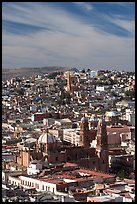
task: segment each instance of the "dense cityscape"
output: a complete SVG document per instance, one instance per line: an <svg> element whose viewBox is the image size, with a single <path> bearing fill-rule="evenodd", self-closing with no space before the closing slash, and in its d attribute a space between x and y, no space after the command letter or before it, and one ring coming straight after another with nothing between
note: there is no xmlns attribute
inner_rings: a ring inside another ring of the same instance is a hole
<svg viewBox="0 0 137 204"><path fill-rule="evenodd" d="M135 202L135 2L127 2L2 2L2 198L2 202L105 202Z"/></svg>
<svg viewBox="0 0 137 204"><path fill-rule="evenodd" d="M2 201L5 202L135 202L135 73L127 71L106 70L82 69L72 68L67 70L28 76L16 76L2 81Z"/></svg>

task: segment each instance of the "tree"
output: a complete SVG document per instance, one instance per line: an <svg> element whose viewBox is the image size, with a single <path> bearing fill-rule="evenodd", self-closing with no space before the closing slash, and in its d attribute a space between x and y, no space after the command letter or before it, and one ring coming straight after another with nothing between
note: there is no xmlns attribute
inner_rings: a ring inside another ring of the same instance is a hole
<svg viewBox="0 0 137 204"><path fill-rule="evenodd" d="M55 72L48 74L48 76L47 77L51 79L55 79L57 75L62 74L64 73L62 72Z"/></svg>
<svg viewBox="0 0 137 204"><path fill-rule="evenodd" d="M125 96L131 98L135 98L135 90L129 90L125 91Z"/></svg>
<svg viewBox="0 0 137 204"><path fill-rule="evenodd" d="M24 95L25 90L22 88L18 88L16 91L18 95Z"/></svg>
<svg viewBox="0 0 137 204"><path fill-rule="evenodd" d="M120 169L120 170L117 175L120 179L128 178L129 176L129 171L126 169Z"/></svg>
<svg viewBox="0 0 137 204"><path fill-rule="evenodd" d="M84 69L80 72L85 73L85 69Z"/></svg>
<svg viewBox="0 0 137 204"><path fill-rule="evenodd" d="M92 70L88 69L87 68L87 72L90 72Z"/></svg>

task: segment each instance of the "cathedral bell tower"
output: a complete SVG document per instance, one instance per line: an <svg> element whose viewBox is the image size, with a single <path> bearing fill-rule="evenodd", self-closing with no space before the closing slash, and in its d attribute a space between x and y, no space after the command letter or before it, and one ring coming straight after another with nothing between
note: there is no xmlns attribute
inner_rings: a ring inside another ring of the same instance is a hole
<svg viewBox="0 0 137 204"><path fill-rule="evenodd" d="M108 158L109 154L108 156L108 139L106 127L106 123L104 119L102 118L100 118L97 127L97 141L96 152L98 156L99 160L99 170L104 172L108 172L109 165Z"/></svg>
<svg viewBox="0 0 137 204"><path fill-rule="evenodd" d="M90 146L89 137L89 129L88 118L87 120L84 116L82 119L81 117L80 130L80 139L82 146L89 147Z"/></svg>

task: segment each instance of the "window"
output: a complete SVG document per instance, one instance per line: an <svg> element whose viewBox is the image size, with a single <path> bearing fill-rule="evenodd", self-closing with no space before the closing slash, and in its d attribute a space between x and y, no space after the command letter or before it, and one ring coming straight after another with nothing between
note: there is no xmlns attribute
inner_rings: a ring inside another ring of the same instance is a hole
<svg viewBox="0 0 137 204"><path fill-rule="evenodd" d="M93 161L93 164L95 164L95 161Z"/></svg>
<svg viewBox="0 0 137 204"><path fill-rule="evenodd" d="M54 187L53 189L53 194L54 192Z"/></svg>
<svg viewBox="0 0 137 204"><path fill-rule="evenodd" d="M42 185L42 190L44 190L44 185Z"/></svg>
<svg viewBox="0 0 137 204"><path fill-rule="evenodd" d="M67 160L70 161L70 157L67 157Z"/></svg>
<svg viewBox="0 0 137 204"><path fill-rule="evenodd" d="M58 157L56 157L56 161L58 161Z"/></svg>

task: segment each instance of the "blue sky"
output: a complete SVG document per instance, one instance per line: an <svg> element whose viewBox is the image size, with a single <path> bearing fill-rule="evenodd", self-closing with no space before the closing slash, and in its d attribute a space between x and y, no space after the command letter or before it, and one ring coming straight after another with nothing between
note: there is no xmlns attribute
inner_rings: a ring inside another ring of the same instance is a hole
<svg viewBox="0 0 137 204"><path fill-rule="evenodd" d="M6 2L2 2L2 64L3 68L35 67L52 66L62 66L82 68L101 69L109 69L133 71L135 70L135 2Z"/></svg>

